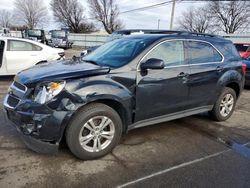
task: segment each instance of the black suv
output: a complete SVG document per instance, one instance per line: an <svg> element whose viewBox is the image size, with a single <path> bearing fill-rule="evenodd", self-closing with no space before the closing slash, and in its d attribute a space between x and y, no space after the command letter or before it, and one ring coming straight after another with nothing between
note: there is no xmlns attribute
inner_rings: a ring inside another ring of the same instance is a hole
<svg viewBox="0 0 250 188"><path fill-rule="evenodd" d="M91 159L98 158L107 154L118 144L123 133L135 128L167 121L208 111L215 120L220 121L228 119L233 113L235 105L244 85L244 75L245 69L242 65L241 59L233 44L229 41L216 36L210 35L175 31L168 34L136 35L116 40L103 45L82 59L61 60L57 63L48 63L35 66L30 69L20 72L15 78L4 101L4 105L7 117L13 122L23 135L24 140L28 147L36 151L45 153L57 151L60 142L65 134L67 144L74 155L81 159Z"/></svg>

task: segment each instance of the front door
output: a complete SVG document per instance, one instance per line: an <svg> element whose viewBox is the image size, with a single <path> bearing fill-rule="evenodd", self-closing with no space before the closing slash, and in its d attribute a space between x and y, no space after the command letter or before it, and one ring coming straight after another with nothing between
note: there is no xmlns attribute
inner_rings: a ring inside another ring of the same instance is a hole
<svg viewBox="0 0 250 188"><path fill-rule="evenodd" d="M189 67L186 63L185 59L185 55L183 41L177 40L171 41L166 41L159 44L154 47L145 57L142 61L142 63L151 58L162 59L165 63L165 69L156 70L138 71L137 74L136 101L136 110L135 121L138 121L148 119L155 117L173 113L182 111L188 108L187 104L188 92L188 88L187 84L189 72Z"/></svg>

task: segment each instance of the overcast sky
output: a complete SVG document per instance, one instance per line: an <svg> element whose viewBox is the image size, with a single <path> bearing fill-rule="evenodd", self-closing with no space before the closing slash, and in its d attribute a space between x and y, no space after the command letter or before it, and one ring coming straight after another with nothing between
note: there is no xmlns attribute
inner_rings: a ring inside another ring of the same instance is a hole
<svg viewBox="0 0 250 188"><path fill-rule="evenodd" d="M169 29L172 4L170 3L163 6L152 9L142 11L138 12L125 13L120 15L120 18L123 22L126 29L138 28L145 29L157 29L158 19L160 19L160 29ZM158 3L164 2L164 0L117 0L118 5L121 12L146 6L152 5ZM196 7L201 6L205 3L197 2L182 2L176 4L175 15L175 24L182 11L188 10L191 6ZM48 7L50 20L48 25L44 29L53 29L58 26L53 22L53 18L52 13L49 7L50 0L43 0ZM9 9L9 10L13 9L13 0L0 0L0 9ZM88 12L86 0L79 0L82 4L86 10L86 17L88 17Z"/></svg>

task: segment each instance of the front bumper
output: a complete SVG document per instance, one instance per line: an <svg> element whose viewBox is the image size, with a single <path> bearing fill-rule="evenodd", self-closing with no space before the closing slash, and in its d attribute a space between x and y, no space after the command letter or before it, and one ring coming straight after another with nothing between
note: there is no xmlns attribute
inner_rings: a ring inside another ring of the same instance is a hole
<svg viewBox="0 0 250 188"><path fill-rule="evenodd" d="M35 103L35 102L27 100L22 101L19 105L14 108L8 104L8 99L10 95L6 95L4 102L4 109L6 117L13 123L17 129L21 134L23 139L26 146L34 151L41 153L55 153L58 151L59 143L62 137L65 126L66 128L67 119L69 119L69 112L65 111L58 111L50 109L47 105Z"/></svg>
<svg viewBox="0 0 250 188"><path fill-rule="evenodd" d="M42 141L34 138L30 136L24 135L22 135L22 138L26 146L32 150L39 153L43 153L47 154L48 153L53 154L51 153L56 153L58 152L59 144L59 143L52 144L52 143Z"/></svg>

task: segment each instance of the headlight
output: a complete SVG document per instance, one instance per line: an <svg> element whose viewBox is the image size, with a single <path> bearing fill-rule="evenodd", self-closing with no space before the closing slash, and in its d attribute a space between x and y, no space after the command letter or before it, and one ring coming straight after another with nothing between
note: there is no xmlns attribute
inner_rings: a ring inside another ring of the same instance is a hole
<svg viewBox="0 0 250 188"><path fill-rule="evenodd" d="M42 104L46 103L46 102L51 100L52 99L62 91L65 86L66 82L64 81L60 81L62 82L51 82L42 84L37 88L35 92L34 101L39 103Z"/></svg>

